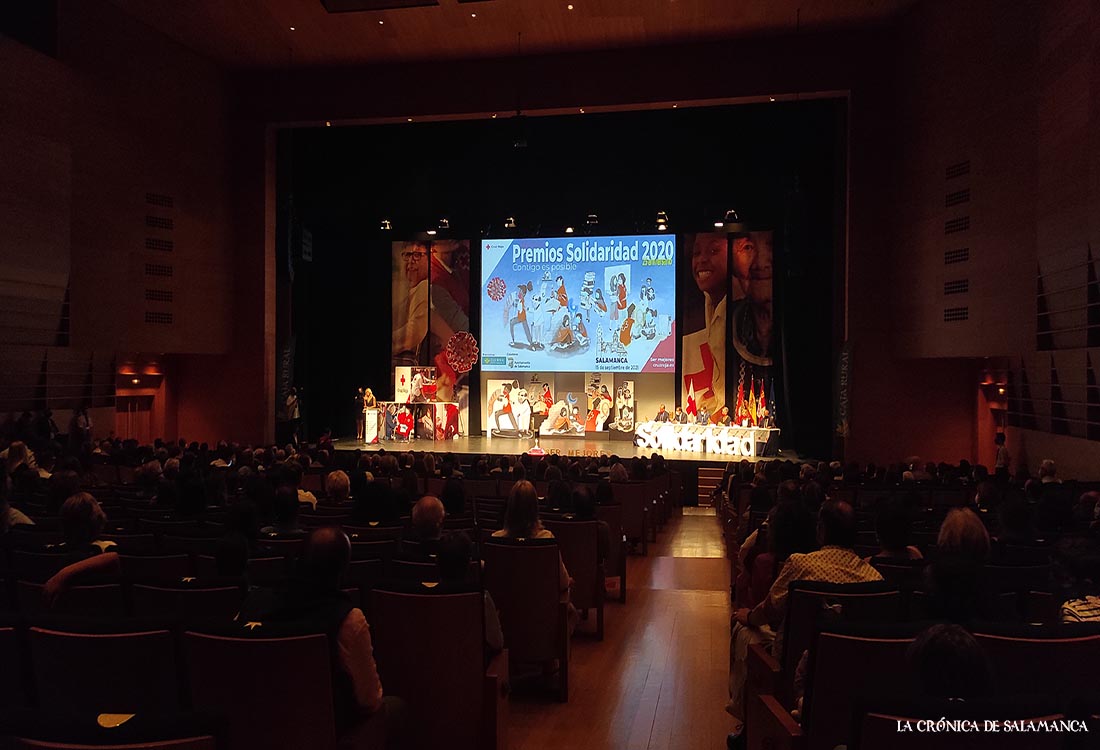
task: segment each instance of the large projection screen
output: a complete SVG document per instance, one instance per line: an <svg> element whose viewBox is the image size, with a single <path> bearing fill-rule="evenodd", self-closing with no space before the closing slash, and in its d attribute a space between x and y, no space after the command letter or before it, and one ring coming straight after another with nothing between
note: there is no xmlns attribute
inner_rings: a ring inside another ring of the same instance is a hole
<svg viewBox="0 0 1100 750"><path fill-rule="evenodd" d="M481 318L482 370L490 371L669 373L675 372L676 240L671 234L622 236L486 239L482 241Z"/></svg>

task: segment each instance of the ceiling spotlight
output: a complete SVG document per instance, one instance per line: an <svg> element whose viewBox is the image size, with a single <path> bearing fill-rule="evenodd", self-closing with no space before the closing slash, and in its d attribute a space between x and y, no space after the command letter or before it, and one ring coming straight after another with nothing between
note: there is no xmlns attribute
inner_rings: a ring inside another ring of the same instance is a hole
<svg viewBox="0 0 1100 750"><path fill-rule="evenodd" d="M663 211L658 211L656 221L658 228L666 227L668 223L668 217L667 212Z"/></svg>
<svg viewBox="0 0 1100 750"><path fill-rule="evenodd" d="M1007 390L1003 387L999 387L997 390L999 395L1004 395L1006 391Z"/></svg>
<svg viewBox="0 0 1100 750"><path fill-rule="evenodd" d="M491 116L491 119L497 119L498 115L497 113L493 113Z"/></svg>
<svg viewBox="0 0 1100 750"><path fill-rule="evenodd" d="M769 97L769 101L771 102L775 102L776 100L776 98L774 97Z"/></svg>
<svg viewBox="0 0 1100 750"><path fill-rule="evenodd" d="M565 234L573 234L575 229L571 226L567 226L564 230Z"/></svg>
<svg viewBox="0 0 1100 750"><path fill-rule="evenodd" d="M439 230L447 230L450 228L449 219L445 218L440 218L438 225Z"/></svg>
<svg viewBox="0 0 1100 750"><path fill-rule="evenodd" d="M716 222L715 227L722 228L729 233L740 233L746 231L746 227L740 218L736 210L731 208L725 212L722 222Z"/></svg>
<svg viewBox="0 0 1100 750"><path fill-rule="evenodd" d="M434 236L437 234L437 230L433 229L426 230L426 234L430 236Z"/></svg>
<svg viewBox="0 0 1100 750"><path fill-rule="evenodd" d="M678 104L673 104L672 107L674 109L678 108Z"/></svg>
<svg viewBox="0 0 1100 750"><path fill-rule="evenodd" d="M471 18L476 18L477 16L477 14L475 13L471 13Z"/></svg>
<svg viewBox="0 0 1100 750"><path fill-rule="evenodd" d="M724 226L723 222L715 222L714 225L715 228L721 228Z"/></svg>
<svg viewBox="0 0 1100 750"><path fill-rule="evenodd" d="M585 111L583 107L578 109L581 114L585 113Z"/></svg>
<svg viewBox="0 0 1100 750"><path fill-rule="evenodd" d="M327 121L326 119L325 124L326 127L331 127L331 121Z"/></svg>
<svg viewBox="0 0 1100 750"><path fill-rule="evenodd" d="M139 384L141 379L136 377L131 379L131 383L135 385Z"/></svg>
<svg viewBox="0 0 1100 750"><path fill-rule="evenodd" d="M380 224L380 229L384 231L388 231L392 230L392 222L388 219L383 219Z"/></svg>
<svg viewBox="0 0 1100 750"><path fill-rule="evenodd" d="M586 225L591 226L597 225L599 222L597 214L593 213L589 213L586 217Z"/></svg>
<svg viewBox="0 0 1100 750"><path fill-rule="evenodd" d="M572 11L574 8L573 4L568 4L567 6L567 10Z"/></svg>
<svg viewBox="0 0 1100 750"><path fill-rule="evenodd" d="M517 228L516 221L514 217L510 216L505 219L504 228L507 229L513 230Z"/></svg>
<svg viewBox="0 0 1100 750"><path fill-rule="evenodd" d="M413 119L414 118L411 117L407 118L407 121L411 123L412 121L413 123Z"/></svg>
<svg viewBox="0 0 1100 750"><path fill-rule="evenodd" d="M384 21L380 19L378 22L379 25L384 25Z"/></svg>
<svg viewBox="0 0 1100 750"><path fill-rule="evenodd" d="M292 31L292 32L296 30L296 27L290 25L289 30Z"/></svg>

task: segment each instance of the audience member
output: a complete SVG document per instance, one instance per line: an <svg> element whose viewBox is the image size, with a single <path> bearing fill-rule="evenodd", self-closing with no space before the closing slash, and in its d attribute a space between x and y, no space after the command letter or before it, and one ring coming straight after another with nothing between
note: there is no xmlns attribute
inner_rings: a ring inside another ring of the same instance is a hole
<svg viewBox="0 0 1100 750"><path fill-rule="evenodd" d="M875 522L875 529L881 551L867 561L879 560L886 562L893 560L919 560L924 557L918 548L910 544L912 523L910 512L900 499L892 498L880 503Z"/></svg>
<svg viewBox="0 0 1100 750"><path fill-rule="evenodd" d="M116 546L114 542L99 540L106 523L106 516L97 500L89 493L79 492L65 501L61 508L60 515L63 542L49 547L50 551L62 553L72 562L100 554Z"/></svg>
<svg viewBox="0 0 1100 750"><path fill-rule="evenodd" d="M1100 622L1100 542L1090 537L1068 537L1059 541L1055 548L1055 572L1061 598L1061 620L1066 623L1079 622Z"/></svg>
<svg viewBox="0 0 1100 750"><path fill-rule="evenodd" d="M942 623L931 626L920 634L907 650L907 660L916 682L915 694L929 698L965 700L981 697L988 693L991 685L990 667L986 656L973 636L959 625Z"/></svg>
<svg viewBox="0 0 1100 750"><path fill-rule="evenodd" d="M284 485L277 488L275 492L274 514L272 524L261 528L261 534L285 536L301 536L305 534L305 530L298 523L299 507L297 489L290 485Z"/></svg>
<svg viewBox="0 0 1100 750"><path fill-rule="evenodd" d="M492 536L498 538L521 539L550 539L554 538L552 533L541 525L538 512L538 498L533 485L526 480L514 483L507 500L503 529L493 532ZM559 590L567 597L571 580L563 562L559 560Z"/></svg>
<svg viewBox="0 0 1100 750"><path fill-rule="evenodd" d="M329 499L332 503L341 505L347 503L350 496L350 481L348 476L343 470L336 470L329 473L325 479L325 492Z"/></svg>
<svg viewBox="0 0 1100 750"><path fill-rule="evenodd" d="M441 581L446 584L468 584L471 564L474 559L472 542L465 532L456 532L445 537L439 544L436 559ZM483 591L484 606L485 642L487 659L503 650L503 635L496 606L488 591Z"/></svg>
<svg viewBox="0 0 1100 750"><path fill-rule="evenodd" d="M963 623L979 618L991 618L996 611L995 603L983 582L983 568L989 559L991 546L989 534L977 515L969 508L957 508L948 512L938 534L935 558L926 570L927 608L929 617Z"/></svg>

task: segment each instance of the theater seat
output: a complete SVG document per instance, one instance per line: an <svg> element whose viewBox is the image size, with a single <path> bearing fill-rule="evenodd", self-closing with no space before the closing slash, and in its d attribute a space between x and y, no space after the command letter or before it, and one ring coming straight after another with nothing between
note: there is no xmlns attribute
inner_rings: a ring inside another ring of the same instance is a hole
<svg viewBox="0 0 1100 750"><path fill-rule="evenodd" d="M75 744L60 742L45 741L16 737L11 739L8 746L13 750L218 750L215 738L211 736L196 737L137 743L138 744Z"/></svg>
<svg viewBox="0 0 1100 750"><path fill-rule="evenodd" d="M532 541L514 542L499 540L481 545L484 568L484 586L491 594L499 611L505 646L509 649L511 661L518 663L536 663L548 666L556 660L559 668L558 700L568 702L569 652L568 607L560 598L559 583L559 549L556 544Z"/></svg>
<svg viewBox="0 0 1100 750"><path fill-rule="evenodd" d="M484 599L480 590L465 593L421 594L375 590L373 594L371 629L375 656L381 680L387 691L401 697L409 706L411 735L407 738L411 747L445 747L460 750L505 747L504 738L497 733L497 718L504 702L502 681L507 675L487 675L484 640Z"/></svg>
<svg viewBox="0 0 1100 750"><path fill-rule="evenodd" d="M592 609L596 610L596 635L599 640L604 640L604 595L605 577L604 566L598 559L598 545L599 523L595 521L548 521L543 525L554 534L566 567L574 581L571 593L571 601L578 612L585 612Z"/></svg>
<svg viewBox="0 0 1100 750"><path fill-rule="evenodd" d="M218 713L228 720L228 747L234 750L301 750L307 748L330 750L335 747L336 737L329 644L325 635L307 635L280 637L259 637L265 627L259 626L252 630L238 628L240 637L188 631L184 635L184 658L189 678L190 696L194 709Z"/></svg>
<svg viewBox="0 0 1100 750"><path fill-rule="evenodd" d="M156 585L136 584L131 587L131 596L133 612L136 617L152 617L196 619L214 617L232 618L238 611L243 597L240 586L205 586L196 581L182 581L173 585Z"/></svg>
<svg viewBox="0 0 1100 750"><path fill-rule="evenodd" d="M78 711L120 713L154 712L164 713L178 710L180 703L173 635L167 630L137 630L120 623L117 627L104 628L108 632L80 632L75 628L62 629L31 627L28 633L33 679L39 705L74 712Z"/></svg>
<svg viewBox="0 0 1100 750"><path fill-rule="evenodd" d="M21 580L16 583L17 600L20 613L27 615L49 612L55 614L87 616L110 618L122 617L126 614L124 597L122 587L118 584L107 584L69 587L57 600L52 607L47 608L42 585Z"/></svg>

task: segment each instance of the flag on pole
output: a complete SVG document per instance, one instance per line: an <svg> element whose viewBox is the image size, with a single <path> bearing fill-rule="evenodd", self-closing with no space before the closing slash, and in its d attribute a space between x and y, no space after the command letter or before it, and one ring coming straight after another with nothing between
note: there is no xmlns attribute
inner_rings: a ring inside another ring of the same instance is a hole
<svg viewBox="0 0 1100 750"><path fill-rule="evenodd" d="M750 420L750 426L755 426L757 422L757 410L754 379L750 379L750 383L748 405L748 409Z"/></svg>
<svg viewBox="0 0 1100 750"><path fill-rule="evenodd" d="M762 380L758 405L758 416L759 414L758 422L762 422L770 416L767 411L767 399L765 393L765 386L762 378Z"/></svg>
<svg viewBox="0 0 1100 750"><path fill-rule="evenodd" d="M777 424L776 419L776 410L777 406L774 387L775 385L774 377L770 383L769 396L772 423L773 427Z"/></svg>
<svg viewBox="0 0 1100 750"><path fill-rule="evenodd" d="M744 414L746 406L744 394L744 389L743 378L739 383L738 387L736 408L735 412L737 424L740 424Z"/></svg>
<svg viewBox="0 0 1100 750"><path fill-rule="evenodd" d="M687 397L687 404L685 409L686 413L694 418L697 416L697 406L695 396L694 383L694 379L689 378L689 387Z"/></svg>

